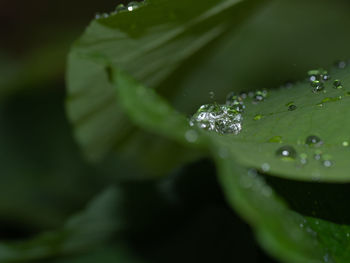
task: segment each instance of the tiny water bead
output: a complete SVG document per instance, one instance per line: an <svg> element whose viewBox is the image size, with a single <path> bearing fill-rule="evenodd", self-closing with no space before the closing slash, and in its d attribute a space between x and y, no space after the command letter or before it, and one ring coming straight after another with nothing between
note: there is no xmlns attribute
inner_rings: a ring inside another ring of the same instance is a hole
<svg viewBox="0 0 350 263"><path fill-rule="evenodd" d="M115 11L118 12L127 11L127 7L123 4L120 4L116 6Z"/></svg>
<svg viewBox="0 0 350 263"><path fill-rule="evenodd" d="M209 94L210 99L214 99L215 97L215 93L212 91L210 91Z"/></svg>
<svg viewBox="0 0 350 263"><path fill-rule="evenodd" d="M308 71L308 78L310 82L319 81L327 81L331 78L327 71L323 69L314 69L316 70L312 70Z"/></svg>
<svg viewBox="0 0 350 263"><path fill-rule="evenodd" d="M295 159L297 154L295 149L291 146L288 145L284 146L283 146L278 149L277 148L276 155L279 157L286 160L293 160Z"/></svg>
<svg viewBox="0 0 350 263"><path fill-rule="evenodd" d="M334 88L339 89L343 88L342 85L341 81L337 79L335 80L334 80L333 84Z"/></svg>
<svg viewBox="0 0 350 263"><path fill-rule="evenodd" d="M198 134L197 131L196 131L192 129L188 130L185 134L185 138L188 142L192 143L196 142L198 138Z"/></svg>
<svg viewBox="0 0 350 263"><path fill-rule="evenodd" d="M349 146L349 142L347 141L343 141L342 144L343 147L348 147Z"/></svg>
<svg viewBox="0 0 350 263"><path fill-rule="evenodd" d="M140 4L143 4L140 2L133 1L129 3L128 3L127 7L128 11L132 11L140 7Z"/></svg>
<svg viewBox="0 0 350 263"><path fill-rule="evenodd" d="M262 171L264 172L268 172L270 169L270 165L267 163L263 163L261 166Z"/></svg>
<svg viewBox="0 0 350 263"><path fill-rule="evenodd" d="M307 164L308 155L306 153L302 153L299 155L300 163L304 165Z"/></svg>
<svg viewBox="0 0 350 263"><path fill-rule="evenodd" d="M236 96L234 92L232 92L228 94L226 98L226 105L230 106L231 107L238 112L240 112L240 113L244 111L245 107L243 100L244 99L240 96Z"/></svg>
<svg viewBox="0 0 350 263"><path fill-rule="evenodd" d="M297 106L293 104L291 105L289 105L288 108L289 111L293 111L297 109Z"/></svg>
<svg viewBox="0 0 350 263"><path fill-rule="evenodd" d="M253 97L254 98L254 102L256 103L264 101L267 96L267 91L265 90L261 91L256 91Z"/></svg>
<svg viewBox="0 0 350 263"><path fill-rule="evenodd" d="M311 82L312 92L317 93L323 90L324 88L324 86L322 82L318 80L315 80Z"/></svg>
<svg viewBox="0 0 350 263"><path fill-rule="evenodd" d="M324 167L329 167L333 166L333 162L330 160L323 160L323 162L322 163Z"/></svg>
<svg viewBox="0 0 350 263"><path fill-rule="evenodd" d="M337 61L336 63L336 67L340 68L338 69L343 69L347 66L347 62L345 61Z"/></svg>
<svg viewBox="0 0 350 263"><path fill-rule="evenodd" d="M228 105L207 104L201 106L197 112L193 115L189 122L190 126L198 126L199 128L211 131L214 131L220 134L228 134L230 133L237 134L241 131L242 127L242 115L236 110L232 107Z"/></svg>
<svg viewBox="0 0 350 263"><path fill-rule="evenodd" d="M305 145L306 144L310 146L319 146L323 144L323 142L319 137L314 135L311 135L307 137L305 141Z"/></svg>

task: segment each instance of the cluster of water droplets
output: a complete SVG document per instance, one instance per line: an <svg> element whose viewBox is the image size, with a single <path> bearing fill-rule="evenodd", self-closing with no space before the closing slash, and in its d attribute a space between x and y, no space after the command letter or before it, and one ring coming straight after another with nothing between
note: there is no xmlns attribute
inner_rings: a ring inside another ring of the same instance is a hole
<svg viewBox="0 0 350 263"><path fill-rule="evenodd" d="M107 18L111 15L114 15L123 12L130 12L135 10L143 6L147 3L146 0L142 1L134 1L130 2L126 5L122 4L117 5L114 11L109 14L110 13L98 13L95 15L95 19Z"/></svg>
<svg viewBox="0 0 350 263"><path fill-rule="evenodd" d="M305 142L304 144L310 148L314 150L313 159L320 162L324 167L331 167L333 164L332 157L328 154L324 154L324 152L319 148L323 145L323 141L318 136L314 135L309 135L311 136L306 137ZM285 145L281 147L279 147L276 151L276 156L277 156L283 160L288 161L293 161L297 159L299 159L300 164L302 165L306 165L309 160L309 156L305 152L298 154L294 147L289 145ZM349 145L348 142L343 142L344 146Z"/></svg>
<svg viewBox="0 0 350 263"><path fill-rule="evenodd" d="M267 91L256 91L247 93L244 92L237 95L233 92L228 94L226 100L226 104L219 104L215 103L202 105L195 114L191 117L189 122L192 127L196 126L202 129L210 131L214 131L220 134L238 134L242 129L243 113L246 107L245 105L246 101L245 100L249 98L252 100L252 103L258 103L264 100L267 95ZM210 96L213 100L214 96L213 92L210 92Z"/></svg>

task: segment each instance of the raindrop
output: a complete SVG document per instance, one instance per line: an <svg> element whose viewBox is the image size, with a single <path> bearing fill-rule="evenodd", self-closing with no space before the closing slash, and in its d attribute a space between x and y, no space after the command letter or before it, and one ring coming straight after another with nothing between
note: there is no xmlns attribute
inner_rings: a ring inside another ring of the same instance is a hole
<svg viewBox="0 0 350 263"><path fill-rule="evenodd" d="M302 153L299 155L300 161L300 163L304 165L307 164L307 159L308 157L306 153Z"/></svg>
<svg viewBox="0 0 350 263"><path fill-rule="evenodd" d="M138 8L139 8L140 3L135 1L131 1L133 2L130 2L127 6L128 11L132 11Z"/></svg>
<svg viewBox="0 0 350 263"><path fill-rule="evenodd" d="M293 104L291 105L289 105L288 108L289 111L293 111L297 109L297 106Z"/></svg>
<svg viewBox="0 0 350 263"><path fill-rule="evenodd" d="M185 133L185 137L188 142L192 143L196 142L198 138L198 134L197 131L196 131L192 129L190 130L189 130Z"/></svg>
<svg viewBox="0 0 350 263"><path fill-rule="evenodd" d="M261 167L262 171L264 172L268 172L270 169L270 165L267 163L263 163Z"/></svg>
<svg viewBox="0 0 350 263"><path fill-rule="evenodd" d="M209 94L210 98L213 99L214 99L215 95L216 94L212 91L210 91Z"/></svg>
<svg viewBox="0 0 350 263"><path fill-rule="evenodd" d="M338 61L337 60L336 65L339 69L344 69L347 65L346 61Z"/></svg>
<svg viewBox="0 0 350 263"><path fill-rule="evenodd" d="M323 144L323 142L319 137L314 135L311 135L307 137L305 143L306 144L310 146L319 146Z"/></svg>
<svg viewBox="0 0 350 263"><path fill-rule="evenodd" d="M333 162L329 160L323 160L323 166L326 167L331 167L333 164Z"/></svg>
<svg viewBox="0 0 350 263"><path fill-rule="evenodd" d="M289 160L293 160L295 159L297 154L295 149L291 146L286 145L286 146L281 147L276 151L276 155L284 159Z"/></svg>
<svg viewBox="0 0 350 263"><path fill-rule="evenodd" d="M343 88L342 85L341 81L337 79L335 80L334 80L333 84L334 88L340 89Z"/></svg>
<svg viewBox="0 0 350 263"><path fill-rule="evenodd" d="M264 101L267 96L267 91L265 90L263 91L256 91L254 95L254 102L257 102L255 103L259 102Z"/></svg>
<svg viewBox="0 0 350 263"><path fill-rule="evenodd" d="M324 88L324 87L323 83L318 80L313 81L311 82L311 86L313 89L311 90L315 93L317 93L323 90Z"/></svg>
<svg viewBox="0 0 350 263"><path fill-rule="evenodd" d="M322 76L322 80L325 81L327 81L331 79L331 76L327 74L326 74Z"/></svg>
<svg viewBox="0 0 350 263"><path fill-rule="evenodd" d="M248 97L248 94L244 92L241 92L239 95L240 98L245 99Z"/></svg>

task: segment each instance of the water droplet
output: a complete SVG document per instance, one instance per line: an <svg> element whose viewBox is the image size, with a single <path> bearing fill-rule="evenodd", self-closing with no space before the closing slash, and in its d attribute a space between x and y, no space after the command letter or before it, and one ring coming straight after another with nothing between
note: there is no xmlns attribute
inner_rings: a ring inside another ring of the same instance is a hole
<svg viewBox="0 0 350 263"><path fill-rule="evenodd" d="M317 93L323 90L324 88L324 87L323 83L318 80L313 81L311 82L311 86L313 89L311 90L315 93Z"/></svg>
<svg viewBox="0 0 350 263"><path fill-rule="evenodd" d="M245 99L249 96L248 95L246 92L241 92L239 95L240 98Z"/></svg>
<svg viewBox="0 0 350 263"><path fill-rule="evenodd" d="M263 163L261 167L262 171L264 172L268 172L270 169L270 165L267 163Z"/></svg>
<svg viewBox="0 0 350 263"><path fill-rule="evenodd" d="M321 160L322 154L323 153L315 153L314 155L314 159L318 161Z"/></svg>
<svg viewBox="0 0 350 263"><path fill-rule="evenodd" d="M271 137L268 141L268 142L275 143L282 143L282 136L273 136L275 137Z"/></svg>
<svg viewBox="0 0 350 263"><path fill-rule="evenodd" d="M293 104L291 105L289 105L288 108L289 111L293 111L297 109L297 106Z"/></svg>
<svg viewBox="0 0 350 263"><path fill-rule="evenodd" d="M128 11L132 11L138 8L139 8L140 3L135 1L131 1L133 2L128 3L127 7Z"/></svg>
<svg viewBox="0 0 350 263"><path fill-rule="evenodd" d="M349 142L347 141L343 141L342 144L342 146L347 147L349 146Z"/></svg>
<svg viewBox="0 0 350 263"><path fill-rule="evenodd" d="M323 142L319 137L314 135L311 135L307 137L305 143L306 144L310 146L319 146L323 144Z"/></svg>
<svg viewBox="0 0 350 263"><path fill-rule="evenodd" d="M215 95L216 94L212 91L210 91L209 94L210 98L213 99L214 99Z"/></svg>
<svg viewBox="0 0 350 263"><path fill-rule="evenodd" d="M261 114L256 114L253 119L257 121L257 120L261 120L263 117L263 115Z"/></svg>
<svg viewBox="0 0 350 263"><path fill-rule="evenodd" d="M334 80L333 84L334 88L340 89L343 88L342 85L341 81L337 79L335 80Z"/></svg>
<svg viewBox="0 0 350 263"><path fill-rule="evenodd" d="M267 91L265 90L261 91L256 91L254 95L254 102L257 103L263 101L264 101L267 96Z"/></svg>
<svg viewBox="0 0 350 263"><path fill-rule="evenodd" d="M331 76L327 74L323 75L322 79L323 81L327 81L331 79Z"/></svg>
<svg viewBox="0 0 350 263"><path fill-rule="evenodd" d="M333 164L334 163L330 160L323 160L323 166L326 167L331 167Z"/></svg>
<svg viewBox="0 0 350 263"><path fill-rule="evenodd" d="M199 128L211 131L214 131L221 134L225 134L232 133L237 134L241 131L242 127L242 116L235 108L228 105L208 104L206 105L202 105L196 113L192 117L189 122L191 126L197 125Z"/></svg>
<svg viewBox="0 0 350 263"><path fill-rule="evenodd" d="M308 157L306 153L302 153L299 155L300 161L300 163L303 165L307 164L307 159Z"/></svg>
<svg viewBox="0 0 350 263"><path fill-rule="evenodd" d="M286 145L286 146L281 147L276 151L276 155L286 160L293 160L295 159L297 154L295 149L291 146Z"/></svg>
<svg viewBox="0 0 350 263"><path fill-rule="evenodd" d="M294 101L291 101L287 103L286 102L285 106L288 107L294 104Z"/></svg>
<svg viewBox="0 0 350 263"><path fill-rule="evenodd" d="M346 61L337 61L336 63L336 67L338 67L340 69L344 69L347 65Z"/></svg>
<svg viewBox="0 0 350 263"><path fill-rule="evenodd" d="M192 143L196 142L198 138L198 134L197 131L196 131L192 129L188 130L185 134L185 137L188 142Z"/></svg>
<svg viewBox="0 0 350 263"><path fill-rule="evenodd" d="M118 12L127 11L127 7L123 4L119 4L118 6L117 4L115 11Z"/></svg>

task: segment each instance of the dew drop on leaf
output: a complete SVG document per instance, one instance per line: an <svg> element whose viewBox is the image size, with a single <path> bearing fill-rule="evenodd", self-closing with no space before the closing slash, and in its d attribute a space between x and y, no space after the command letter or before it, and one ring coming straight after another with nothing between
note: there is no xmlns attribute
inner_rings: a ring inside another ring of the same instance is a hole
<svg viewBox="0 0 350 263"><path fill-rule="evenodd" d="M324 86L322 82L318 80L313 81L311 83L312 91L315 93L317 93L323 90L324 88Z"/></svg>
<svg viewBox="0 0 350 263"><path fill-rule="evenodd" d="M323 144L323 142L319 137L314 135L311 135L307 137L305 141L305 145L306 144L310 146L319 146Z"/></svg>
<svg viewBox="0 0 350 263"><path fill-rule="evenodd" d="M188 130L185 134L185 138L188 142L192 143L196 142L198 138L198 134L197 131L196 131L192 129Z"/></svg>
<svg viewBox="0 0 350 263"><path fill-rule="evenodd" d="M278 149L277 148L276 155L279 157L286 160L293 160L295 159L297 154L295 149L291 146L285 145L287 146L283 146Z"/></svg>
<svg viewBox="0 0 350 263"><path fill-rule="evenodd" d="M342 144L342 146L347 147L349 146L349 142L347 141L343 141Z"/></svg>
<svg viewBox="0 0 350 263"><path fill-rule="evenodd" d="M333 84L334 88L339 89L343 88L342 85L341 81L337 79L335 80L334 80Z"/></svg>
<svg viewBox="0 0 350 263"><path fill-rule="evenodd" d="M293 104L291 105L289 105L288 108L289 111L293 111L297 109L297 106Z"/></svg>

